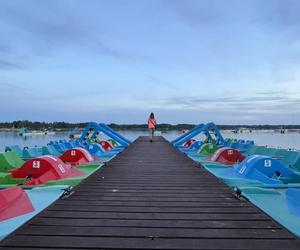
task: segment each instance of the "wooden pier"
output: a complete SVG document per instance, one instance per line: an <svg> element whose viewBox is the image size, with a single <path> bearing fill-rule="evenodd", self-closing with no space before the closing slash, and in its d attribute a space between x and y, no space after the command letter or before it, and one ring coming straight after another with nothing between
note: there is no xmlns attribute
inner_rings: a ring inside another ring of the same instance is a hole
<svg viewBox="0 0 300 250"><path fill-rule="evenodd" d="M104 249L213 249L242 250L258 249L283 250L300 249L300 240L257 208L248 202L237 198L232 190L175 148L162 137L156 137L153 143L149 142L147 137L139 137L136 141L105 166L77 186L73 195L65 199L60 199L0 243L1 249Z"/></svg>

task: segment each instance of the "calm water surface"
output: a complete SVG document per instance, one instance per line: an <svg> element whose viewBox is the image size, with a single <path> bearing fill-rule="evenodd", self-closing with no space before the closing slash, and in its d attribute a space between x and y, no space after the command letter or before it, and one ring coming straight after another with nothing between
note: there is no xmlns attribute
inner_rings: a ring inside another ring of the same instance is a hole
<svg viewBox="0 0 300 250"><path fill-rule="evenodd" d="M290 132L283 134L272 132L257 132L237 134L231 133L233 132L223 131L222 133L224 137L236 138L254 140L257 145L265 145L277 147L288 148L300 149L300 133ZM0 132L0 151L4 151L6 145L19 145L22 147L26 146L30 147L46 145L50 140L68 139L69 133L67 132L59 132L54 135L32 136L24 138L13 132ZM123 130L119 132L129 139L134 140L141 135L148 135L148 130ZM167 139L171 140L182 134L178 131L168 131L170 132L160 134Z"/></svg>

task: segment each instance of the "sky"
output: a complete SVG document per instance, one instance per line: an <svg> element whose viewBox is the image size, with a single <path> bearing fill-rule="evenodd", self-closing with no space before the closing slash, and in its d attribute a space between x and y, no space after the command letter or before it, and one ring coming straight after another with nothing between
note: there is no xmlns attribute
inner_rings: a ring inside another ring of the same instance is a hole
<svg viewBox="0 0 300 250"><path fill-rule="evenodd" d="M200 123L212 121L219 124L300 124L300 1L294 0L112 0L0 0L0 121L22 120L83 122L92 121L122 123L145 123L150 112L154 112L159 123Z"/></svg>

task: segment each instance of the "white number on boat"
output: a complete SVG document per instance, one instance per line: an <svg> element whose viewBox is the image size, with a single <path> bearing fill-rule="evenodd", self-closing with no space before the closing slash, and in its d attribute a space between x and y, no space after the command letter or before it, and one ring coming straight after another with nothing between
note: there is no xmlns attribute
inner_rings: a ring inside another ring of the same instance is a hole
<svg viewBox="0 0 300 250"><path fill-rule="evenodd" d="M227 153L228 151L228 155L232 155L233 154L233 150L228 150Z"/></svg>
<svg viewBox="0 0 300 250"><path fill-rule="evenodd" d="M267 167L271 167L272 165L271 159L270 161L269 159L264 161L264 166Z"/></svg>
<svg viewBox="0 0 300 250"><path fill-rule="evenodd" d="M71 150L71 156L75 156L76 155L76 151L75 150Z"/></svg>
<svg viewBox="0 0 300 250"><path fill-rule="evenodd" d="M60 164L58 166L61 172L64 173L66 172L65 168Z"/></svg>
<svg viewBox="0 0 300 250"><path fill-rule="evenodd" d="M246 169L246 166L243 166L239 171L240 174L243 174Z"/></svg>
<svg viewBox="0 0 300 250"><path fill-rule="evenodd" d="M33 161L32 163L32 167L35 168L40 168L40 161Z"/></svg>

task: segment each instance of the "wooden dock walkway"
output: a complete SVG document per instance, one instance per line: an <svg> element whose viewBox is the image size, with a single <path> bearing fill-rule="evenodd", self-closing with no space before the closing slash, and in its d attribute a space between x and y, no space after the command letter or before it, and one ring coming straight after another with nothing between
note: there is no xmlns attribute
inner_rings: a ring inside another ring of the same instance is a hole
<svg viewBox="0 0 300 250"><path fill-rule="evenodd" d="M223 184L219 180L176 149L162 137L156 137L154 142L150 143L147 137L141 137L124 151L102 168L76 187L74 194L66 199L60 199L52 205L0 243L1 249L57 249L203 249L242 250L257 249L283 250L294 249L300 249L300 240L248 202L236 198L231 189Z"/></svg>

